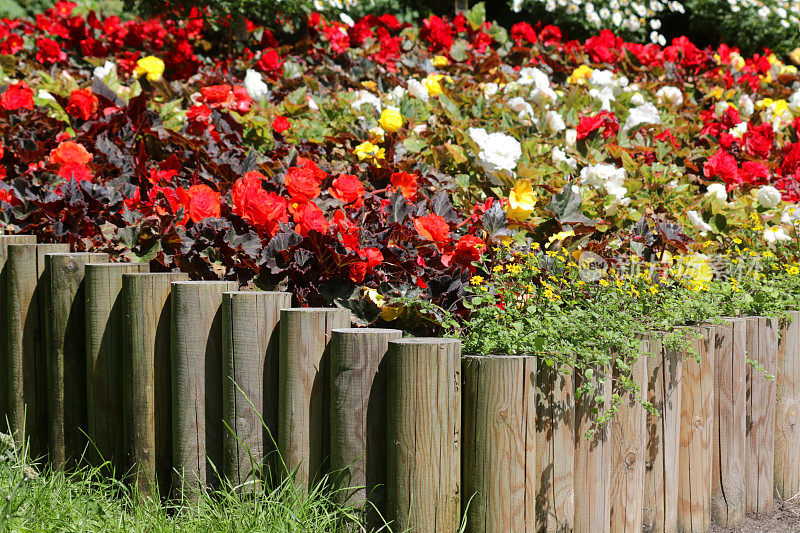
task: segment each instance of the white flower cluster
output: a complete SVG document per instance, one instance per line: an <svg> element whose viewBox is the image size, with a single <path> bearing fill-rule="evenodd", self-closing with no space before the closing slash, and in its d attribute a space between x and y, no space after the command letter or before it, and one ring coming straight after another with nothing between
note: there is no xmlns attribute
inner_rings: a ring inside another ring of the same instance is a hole
<svg viewBox="0 0 800 533"><path fill-rule="evenodd" d="M771 19L777 19L780 25L787 29L793 26L800 27L800 3L795 0L728 0L731 12L738 13L744 10L752 10L761 20L765 22Z"/></svg>
<svg viewBox="0 0 800 533"><path fill-rule="evenodd" d="M513 11L520 12L527 6L542 5L546 11L557 14L561 13L574 19L576 15L582 14L584 20L590 28L603 29L610 29L618 33L639 33L650 32L649 36L651 41L662 45L666 44L666 38L657 31L661 28L661 22L658 17L661 13L685 13L684 2L675 0L515 0L512 5Z"/></svg>
<svg viewBox="0 0 800 533"><path fill-rule="evenodd" d="M580 173L582 185L592 187L598 190L604 190L605 193L612 198L611 205L607 206L607 213L614 214L618 206L628 206L631 200L627 196L627 189L624 185L626 174L624 168L618 168L611 164L602 163L583 168Z"/></svg>
<svg viewBox="0 0 800 533"><path fill-rule="evenodd" d="M469 137L478 145L480 151L477 155L478 162L487 172L510 176L514 175L514 171L522 154L521 145L515 138L499 132L488 134L484 128L469 128Z"/></svg>

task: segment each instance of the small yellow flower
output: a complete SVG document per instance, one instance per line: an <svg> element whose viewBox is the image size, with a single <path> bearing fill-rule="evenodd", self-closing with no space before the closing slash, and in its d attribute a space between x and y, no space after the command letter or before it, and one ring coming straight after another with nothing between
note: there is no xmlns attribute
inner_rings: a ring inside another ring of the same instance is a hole
<svg viewBox="0 0 800 533"><path fill-rule="evenodd" d="M447 57L440 55L436 55L433 59L432 61L433 65L437 68L441 68L448 65L449 61Z"/></svg>
<svg viewBox="0 0 800 533"><path fill-rule="evenodd" d="M429 75L422 82L430 97L434 97L439 96L442 92L442 87L439 81L441 79L441 75L438 76L438 80L436 75Z"/></svg>
<svg viewBox="0 0 800 533"><path fill-rule="evenodd" d="M514 187L509 194L507 210L507 216L511 219L517 221L524 221L534 212L537 200L537 196L533 189L530 181L526 179L516 181Z"/></svg>
<svg viewBox="0 0 800 533"><path fill-rule="evenodd" d="M470 284L474 286L480 285L484 280L483 276L478 275L474 275L470 280Z"/></svg>
<svg viewBox="0 0 800 533"><path fill-rule="evenodd" d="M377 83L374 81L369 80L371 81L362 81L361 84L363 87L374 92L377 92Z"/></svg>
<svg viewBox="0 0 800 533"><path fill-rule="evenodd" d="M379 147L368 141L365 141L358 145L354 150L355 155L361 160L372 158L379 159L385 158L385 148Z"/></svg>
<svg viewBox="0 0 800 533"><path fill-rule="evenodd" d="M379 122L381 126L386 132L393 133L400 129L403 124L403 117L399 111L396 108L388 107L382 111Z"/></svg>
<svg viewBox="0 0 800 533"><path fill-rule="evenodd" d="M583 85L591 76L593 72L593 69L587 65L579 65L568 78L568 83L572 84Z"/></svg>
<svg viewBox="0 0 800 533"><path fill-rule="evenodd" d="M142 75L146 74L147 79L153 82L158 81L161 79L165 69L165 65L162 60L154 56L148 56L138 60L137 65L134 71L134 76L138 78Z"/></svg>
<svg viewBox="0 0 800 533"><path fill-rule="evenodd" d="M790 52L789 56L792 62L796 65L800 65L800 47L797 47L799 48L795 48L792 52Z"/></svg>

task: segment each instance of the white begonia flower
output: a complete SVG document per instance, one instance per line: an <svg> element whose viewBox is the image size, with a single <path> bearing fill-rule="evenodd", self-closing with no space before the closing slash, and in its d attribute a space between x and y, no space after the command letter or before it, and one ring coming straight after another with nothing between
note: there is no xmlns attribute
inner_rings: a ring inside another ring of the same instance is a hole
<svg viewBox="0 0 800 533"><path fill-rule="evenodd" d="M724 101L720 101L715 103L714 111L716 116L718 117L722 117L730 105L728 102Z"/></svg>
<svg viewBox="0 0 800 533"><path fill-rule="evenodd" d="M105 80L112 73L116 74L116 64L112 61L107 60L104 65L96 67L93 71L93 76L101 80Z"/></svg>
<svg viewBox="0 0 800 533"><path fill-rule="evenodd" d="M669 105L673 107L677 107L681 106L684 100L682 92L679 88L670 86L663 86L656 93L657 102L661 105Z"/></svg>
<svg viewBox="0 0 800 533"><path fill-rule="evenodd" d="M687 212L687 216L692 225L697 229L703 232L711 231L712 227L707 223L703 219L701 215L697 211L691 210Z"/></svg>
<svg viewBox="0 0 800 533"><path fill-rule="evenodd" d="M360 109L364 104L368 104L375 108L379 112L382 108L382 104L379 97L370 92L366 90L360 90L356 92L356 99L350 104L353 109Z"/></svg>
<svg viewBox="0 0 800 533"><path fill-rule="evenodd" d="M785 206L781 215L781 222L785 224L795 224L800 222L800 207L796 204L791 204L786 206Z"/></svg>
<svg viewBox="0 0 800 533"><path fill-rule="evenodd" d="M244 87L251 98L256 101L262 100L268 96L269 92L269 86L264 82L260 73L252 69L247 69L243 83Z"/></svg>
<svg viewBox="0 0 800 533"><path fill-rule="evenodd" d="M511 176L522 154L521 145L515 138L499 132L488 134L484 128L469 128L469 136L478 146L480 150L477 156L479 164L487 171Z"/></svg>
<svg viewBox="0 0 800 533"><path fill-rule="evenodd" d="M566 164L569 168L574 169L577 167L577 163L575 159L567 156L565 152L558 147L554 147L551 152L551 157L553 162L557 165L562 163Z"/></svg>
<svg viewBox="0 0 800 533"><path fill-rule="evenodd" d="M577 140L577 130L571 128L565 131L565 142L568 147L573 147Z"/></svg>
<svg viewBox="0 0 800 533"><path fill-rule="evenodd" d="M523 121L529 119L533 116L533 109L530 103L526 101L521 97L514 97L507 102L507 106L513 111L518 112L518 120Z"/></svg>
<svg viewBox="0 0 800 533"><path fill-rule="evenodd" d="M611 164L602 163L583 168L580 173L583 185L587 185L598 189L603 188L610 194L610 190L621 188L624 189L624 183L626 172L624 168L618 168Z"/></svg>
<svg viewBox="0 0 800 533"><path fill-rule="evenodd" d="M423 101L428 103L429 95L427 89L417 80L412 78L407 81L407 90L410 95Z"/></svg>
<svg viewBox="0 0 800 533"><path fill-rule="evenodd" d="M390 91L386 94L387 99L396 104L398 104L406 94L406 89L401 86L396 86Z"/></svg>
<svg viewBox="0 0 800 533"><path fill-rule="evenodd" d="M767 228L764 230L763 237L768 243L773 244L777 242L784 242L791 241L791 237L785 230L783 226L778 225Z"/></svg>
<svg viewBox="0 0 800 533"><path fill-rule="evenodd" d="M725 185L720 183L714 183L708 186L706 194L708 196L714 196L718 199L723 201L727 201L727 193Z"/></svg>
<svg viewBox="0 0 800 533"><path fill-rule="evenodd" d="M350 27L352 27L355 25L355 21L348 15L347 14L342 12L339 15L340 20L345 24Z"/></svg>
<svg viewBox="0 0 800 533"><path fill-rule="evenodd" d="M503 93L505 94L518 91L521 87L521 85L515 81L513 81L508 83L503 86Z"/></svg>
<svg viewBox="0 0 800 533"><path fill-rule="evenodd" d="M800 114L800 89L796 90L787 100L787 104L789 108L792 112L796 114Z"/></svg>
<svg viewBox="0 0 800 533"><path fill-rule="evenodd" d="M499 87L498 83L490 82L483 84L483 92L485 97L488 98L498 93Z"/></svg>
<svg viewBox="0 0 800 533"><path fill-rule="evenodd" d="M311 95L306 95L306 102L310 110L315 111L319 110L319 106Z"/></svg>
<svg viewBox="0 0 800 533"><path fill-rule="evenodd" d="M756 197L759 205L764 207L770 209L778 205L782 199L781 193L773 186L766 185L757 190Z"/></svg>
<svg viewBox="0 0 800 533"><path fill-rule="evenodd" d="M416 134L420 134L426 132L428 128L427 124L422 124L415 126L412 131Z"/></svg>
<svg viewBox="0 0 800 533"><path fill-rule="evenodd" d="M550 80L547 74L537 68L527 67L519 70L519 77L517 81L518 85L533 85L536 87L550 87Z"/></svg>
<svg viewBox="0 0 800 533"><path fill-rule="evenodd" d="M626 131L637 126L644 124L661 124L661 119L659 110L653 104L648 102L631 109L629 114L623 126L623 130Z"/></svg>
<svg viewBox="0 0 800 533"><path fill-rule="evenodd" d="M747 94L742 94L739 99L738 105L738 109L741 116L747 118L753 115L755 110L755 106L753 101Z"/></svg>
<svg viewBox="0 0 800 533"><path fill-rule="evenodd" d="M640 106L645 104L646 102L644 96L637 92L632 95L630 101L631 105L636 106Z"/></svg>
<svg viewBox="0 0 800 533"><path fill-rule="evenodd" d="M728 130L728 134L740 140L746 132L748 128L748 122L741 122L732 128Z"/></svg>
<svg viewBox="0 0 800 533"><path fill-rule="evenodd" d="M545 118L545 125L548 131L553 134L557 134L566 129L566 125L562 116L558 112L550 110L546 113Z"/></svg>
<svg viewBox="0 0 800 533"><path fill-rule="evenodd" d="M37 92L37 97L41 99L50 100L55 100L55 99L52 94L45 90L41 89Z"/></svg>

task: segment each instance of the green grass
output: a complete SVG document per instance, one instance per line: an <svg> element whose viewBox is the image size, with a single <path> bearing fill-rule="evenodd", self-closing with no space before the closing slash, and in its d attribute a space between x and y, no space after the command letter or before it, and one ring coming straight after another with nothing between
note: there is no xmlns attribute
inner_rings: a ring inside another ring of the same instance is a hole
<svg viewBox="0 0 800 533"><path fill-rule="evenodd" d="M247 532L254 531L309 532L339 531L346 522L360 528L362 513L360 509L343 507L334 502L333 494L324 481L306 495L299 491L288 480L272 490L246 494L230 489L200 494L195 503L167 504L137 497L129 487L102 474L99 468L84 466L70 473L54 472L46 468L39 470L29 464L24 451L16 449L9 435L0 433L0 532L54 531L63 532L184 532Z"/></svg>

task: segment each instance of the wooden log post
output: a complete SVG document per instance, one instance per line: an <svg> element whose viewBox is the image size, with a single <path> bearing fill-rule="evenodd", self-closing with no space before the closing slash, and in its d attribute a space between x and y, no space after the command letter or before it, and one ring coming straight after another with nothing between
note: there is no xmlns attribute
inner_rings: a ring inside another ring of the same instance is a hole
<svg viewBox="0 0 800 533"><path fill-rule="evenodd" d="M169 495L172 475L171 374L171 282L188 280L188 274L174 272L170 273L127 273L122 276L124 305L123 356L122 386L126 465L139 496Z"/></svg>
<svg viewBox="0 0 800 533"><path fill-rule="evenodd" d="M388 349L389 341L402 338L402 331L393 329L363 328L332 329L330 358L330 470L336 478L338 489L336 496L343 505L367 505L369 522L373 525L379 525L379 516L385 516L386 460L386 376L384 359Z"/></svg>
<svg viewBox="0 0 800 533"><path fill-rule="evenodd" d="M681 390L683 359L684 353L672 346L671 337L674 333L654 332L648 335L650 353L654 356L648 363L648 399L658 412L657 416L647 415L648 455L645 470L645 491L643 525L650 533L675 533L677 529L677 514L679 475L679 455L681 408Z"/></svg>
<svg viewBox="0 0 800 533"><path fill-rule="evenodd" d="M611 375L606 373L604 382L595 390L594 394L584 394L575 401L575 442L574 446L575 460L575 502L574 529L575 533L598 533L610 531L611 490L611 449L609 425L597 426L598 414L610 408L612 391ZM575 374L576 386L576 393L585 378ZM597 399L602 397L602 403Z"/></svg>
<svg viewBox="0 0 800 533"><path fill-rule="evenodd" d="M61 469L68 465L73 465L82 458L87 446L86 433L87 427L86 380L85 296L85 265L89 263L104 262L108 260L108 253L52 253L45 256L49 287L47 326L48 332L47 366L48 404L48 426L50 461L54 469Z"/></svg>
<svg viewBox="0 0 800 533"><path fill-rule="evenodd" d="M800 492L800 311L790 311L788 320L782 322L777 357L775 454L775 489L778 496L784 500L791 498Z"/></svg>
<svg viewBox="0 0 800 533"><path fill-rule="evenodd" d="M531 356L466 356L462 361L463 386L462 427L462 481L464 486L462 502L466 512L467 531L479 532L492 531L536 532L536 498L538 489L536 446L536 409L537 359Z"/></svg>
<svg viewBox="0 0 800 533"><path fill-rule="evenodd" d="M223 433L222 396L222 293L237 290L237 283L232 281L177 281L172 283L172 317L171 356L173 448L173 463L176 475L175 486L182 494L194 497L198 489L219 487L219 482L216 473L222 470L222 437Z"/></svg>
<svg viewBox="0 0 800 533"><path fill-rule="evenodd" d="M574 520L574 465L575 425L574 376L561 373L546 364L540 359L538 364L535 403L537 416L536 431L536 453L537 459L536 478L538 482L536 493L536 531L566 532L572 531Z"/></svg>
<svg viewBox="0 0 800 533"><path fill-rule="evenodd" d="M710 504L712 481L712 440L714 405L714 326L701 326L696 328L686 328L691 344L691 352L684 354L683 362L681 394L681 411L678 498L678 531L687 532L706 532L710 525Z"/></svg>
<svg viewBox="0 0 800 533"><path fill-rule="evenodd" d="M226 425L223 430L223 471L228 480L238 486L256 487L262 478L270 480L277 478L276 461L278 386L278 346L280 310L291 306L291 294L283 292L242 291L223 293L222 324L223 419Z"/></svg>
<svg viewBox="0 0 800 533"><path fill-rule="evenodd" d="M714 350L714 422L712 438L713 459L712 472L711 517L714 522L728 528L734 528L745 516L745 489L744 482L746 433L745 428L746 402L746 323L744 318L727 318L723 323L714 328L715 333Z"/></svg>
<svg viewBox="0 0 800 533"><path fill-rule="evenodd" d="M301 490L305 490L319 480L321 475L326 473L329 451L329 421L330 407L328 370L329 364L329 345L333 329L348 328L351 322L350 310L335 308L281 309L279 351L279 392L278 447L283 464L283 475L294 475L294 481Z"/></svg>
<svg viewBox="0 0 800 533"><path fill-rule="evenodd" d="M772 507L774 495L774 464L775 458L774 447L775 439L776 385L774 377L777 371L778 336L779 328L778 320L764 317L748 317L747 322L747 355L766 371L766 375L759 369L749 365L747 371L747 441L745 474L746 502L747 511L761 515Z"/></svg>
<svg viewBox="0 0 800 533"><path fill-rule="evenodd" d="M7 310L8 306L7 293L7 274L8 244L36 244L36 237L32 235L0 235L0 433L10 429L9 408L11 398L9 394L10 378L11 374L8 353L8 333Z"/></svg>
<svg viewBox="0 0 800 533"><path fill-rule="evenodd" d="M107 461L115 475L123 474L126 470L122 400L123 396L122 370L123 364L123 332L127 323L124 319L124 304L122 294L122 277L124 273L145 272L149 270L149 265L141 263L87 263L85 267L86 359L87 411L87 432L91 442L87 454L91 463L99 465Z"/></svg>
<svg viewBox="0 0 800 533"><path fill-rule="evenodd" d="M461 342L455 339L423 338L411 338L390 341L387 357L387 452L387 519L394 531L412 530L421 533L452 533L458 531L460 523L461 393Z"/></svg>
<svg viewBox="0 0 800 533"><path fill-rule="evenodd" d="M647 413L633 392L622 397L622 402L616 415L609 423L611 450L611 483L610 530L615 533L640 532L643 524L644 496L644 475L646 460L646 427ZM643 336L640 342L640 352L633 361L627 361L631 369L631 379L638 386L642 396L646 397L648 382L647 366L650 349L650 341L648 336Z"/></svg>
<svg viewBox="0 0 800 533"><path fill-rule="evenodd" d="M43 458L47 452L48 430L47 399L47 330L46 326L49 277L46 273L45 255L49 253L69 252L69 244L12 244L8 246L7 273L7 354L9 362L9 420L18 445L22 445L24 436L29 439L31 457L35 459Z"/></svg>

